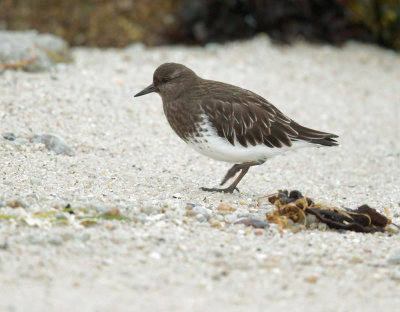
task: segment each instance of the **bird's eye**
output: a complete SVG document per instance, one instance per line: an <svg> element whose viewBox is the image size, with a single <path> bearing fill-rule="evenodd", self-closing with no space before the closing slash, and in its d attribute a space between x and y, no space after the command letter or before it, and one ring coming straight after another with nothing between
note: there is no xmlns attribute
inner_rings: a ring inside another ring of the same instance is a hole
<svg viewBox="0 0 400 312"><path fill-rule="evenodd" d="M165 77L161 79L162 83L165 83L171 80L171 78Z"/></svg>

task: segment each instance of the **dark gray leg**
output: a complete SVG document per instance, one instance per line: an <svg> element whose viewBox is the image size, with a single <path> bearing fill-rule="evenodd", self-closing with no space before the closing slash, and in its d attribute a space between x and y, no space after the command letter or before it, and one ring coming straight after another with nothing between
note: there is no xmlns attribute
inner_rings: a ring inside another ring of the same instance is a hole
<svg viewBox="0 0 400 312"><path fill-rule="evenodd" d="M235 164L228 170L225 176L221 182L220 184L221 186L225 184L228 180L236 175L243 167L242 168L241 164Z"/></svg>
<svg viewBox="0 0 400 312"><path fill-rule="evenodd" d="M221 185L225 184L228 179L232 178L235 174L241 170L240 174L239 175L229 187L220 189L218 188L208 188L204 187L200 188L204 191L217 192L233 193L234 190L240 191L237 187L238 184L241 180L246 174L251 166L259 165L265 162L246 162L248 163L237 164L233 165L228 171L221 183L220 185Z"/></svg>

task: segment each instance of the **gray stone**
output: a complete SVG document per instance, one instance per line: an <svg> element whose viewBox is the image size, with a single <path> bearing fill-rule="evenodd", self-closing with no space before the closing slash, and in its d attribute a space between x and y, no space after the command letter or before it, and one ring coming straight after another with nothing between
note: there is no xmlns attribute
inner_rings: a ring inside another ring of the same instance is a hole
<svg viewBox="0 0 400 312"><path fill-rule="evenodd" d="M64 241L64 239L59 235L53 235L53 236L49 238L48 242L53 245L61 245Z"/></svg>
<svg viewBox="0 0 400 312"><path fill-rule="evenodd" d="M44 144L47 149L51 151L53 151L57 154L61 154L70 156L74 156L75 152L72 148L68 146L67 142L62 138L58 136L51 134L40 134L42 135L37 135L32 138L32 142L35 143L39 143Z"/></svg>
<svg viewBox="0 0 400 312"><path fill-rule="evenodd" d="M26 237L26 242L29 244L42 244L43 242L43 238L36 235L33 235L31 234Z"/></svg>
<svg viewBox="0 0 400 312"><path fill-rule="evenodd" d="M207 220L206 216L202 214L199 213L198 215L197 213L195 217L197 221L202 222L206 222Z"/></svg>
<svg viewBox="0 0 400 312"><path fill-rule="evenodd" d="M3 134L3 138L7 140L14 141L16 138L15 134L10 132L5 133Z"/></svg>
<svg viewBox="0 0 400 312"><path fill-rule="evenodd" d="M237 220L237 216L234 214L229 214L224 216L224 221L227 223L233 223Z"/></svg>
<svg viewBox="0 0 400 312"><path fill-rule="evenodd" d="M388 255L387 259L387 263L390 264L395 265L399 265L400 263L400 250L397 250Z"/></svg>
<svg viewBox="0 0 400 312"><path fill-rule="evenodd" d="M4 69L5 65L9 68L20 68L27 71L41 71L50 69L55 63L62 62L68 62L72 61L72 56L68 44L62 39L56 36L49 34L38 34L35 30L29 31L0 31L0 64L4 64L0 69Z"/></svg>
<svg viewBox="0 0 400 312"><path fill-rule="evenodd" d="M80 235L79 234L78 238L80 241L85 242L89 240L90 240L91 237L89 233L84 233Z"/></svg>
<svg viewBox="0 0 400 312"><path fill-rule="evenodd" d="M0 236L0 249L3 249L4 250L8 248L7 238L2 236Z"/></svg>
<svg viewBox="0 0 400 312"><path fill-rule="evenodd" d="M309 226L318 222L318 221L315 215L309 214L307 214L306 219L306 225Z"/></svg>
<svg viewBox="0 0 400 312"><path fill-rule="evenodd" d="M205 207L200 205L196 205L193 209L195 216L196 214L196 218L198 221L200 217L197 216L199 215L203 215L206 221L207 220L211 217L211 210Z"/></svg>
<svg viewBox="0 0 400 312"><path fill-rule="evenodd" d="M95 202L91 202L87 204L87 208L95 210L98 214L104 214L108 212L110 208L109 206L103 203Z"/></svg>
<svg viewBox="0 0 400 312"><path fill-rule="evenodd" d="M32 177L30 180L31 185L40 185L42 180L36 177Z"/></svg>
<svg viewBox="0 0 400 312"><path fill-rule="evenodd" d="M27 139L23 138L16 138L14 141L15 144L19 146L23 146L28 144L30 142Z"/></svg>
<svg viewBox="0 0 400 312"><path fill-rule="evenodd" d="M326 231L328 227L325 223L320 223L322 222L318 223L318 230L322 231Z"/></svg>

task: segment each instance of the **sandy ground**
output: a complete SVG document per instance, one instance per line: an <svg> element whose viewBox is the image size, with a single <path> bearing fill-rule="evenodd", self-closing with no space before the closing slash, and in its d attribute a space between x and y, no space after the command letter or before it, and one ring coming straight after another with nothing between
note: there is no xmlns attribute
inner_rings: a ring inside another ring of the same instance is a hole
<svg viewBox="0 0 400 312"><path fill-rule="evenodd" d="M123 50L74 49L75 63L57 66L52 72L34 74L16 71L4 71L0 77L0 135L10 131L20 138L28 138L35 134L52 133L63 137L76 152L75 156L56 155L41 145L0 139L0 260L0 311L291 311L398 311L400 303L400 234L366 234L308 229L297 233L287 230L281 235L274 224L262 232L232 224L243 216L252 215L261 219L273 208L265 204L257 205L259 197L272 193L279 189L297 189L320 202L354 208L366 203L382 212L387 208L394 222L400 223L400 55L379 48L353 43L341 48L300 44L290 47L274 47L264 36L253 40L225 45L211 45L205 48L170 47L147 49L139 45ZM340 135L341 147L304 149L272 159L260 167L251 169L240 185L240 194L211 194L200 191L199 186L216 186L230 166L203 157L185 145L170 129L163 114L161 100L157 94L135 99L133 95L151 83L153 70L166 60L184 63L203 77L235 84L259 93L301 124ZM131 220L98 220L84 223L82 217L118 210ZM215 209L222 202L232 205L234 211L226 212ZM74 214L61 211L68 204L75 210ZM17 208L6 206L12 200L20 201Z"/></svg>

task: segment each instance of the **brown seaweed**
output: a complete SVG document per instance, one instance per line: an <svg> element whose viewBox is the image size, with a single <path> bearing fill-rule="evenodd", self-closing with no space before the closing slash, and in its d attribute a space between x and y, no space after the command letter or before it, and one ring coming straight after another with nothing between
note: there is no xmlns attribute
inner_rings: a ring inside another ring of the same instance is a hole
<svg viewBox="0 0 400 312"><path fill-rule="evenodd" d="M305 224L307 214L311 214L315 216L319 222L324 223L331 228L367 233L380 232L384 232L387 225L392 224L391 220L366 204L362 205L355 209L346 208L342 209L336 207L332 207L327 205L317 204L310 198L303 196L302 193L296 190L290 192L286 190L281 190L276 193L262 198L268 198L269 202L278 208L273 213L267 215L267 220L278 224L280 228L285 228L289 226L288 220L292 220L295 223L301 223Z"/></svg>

